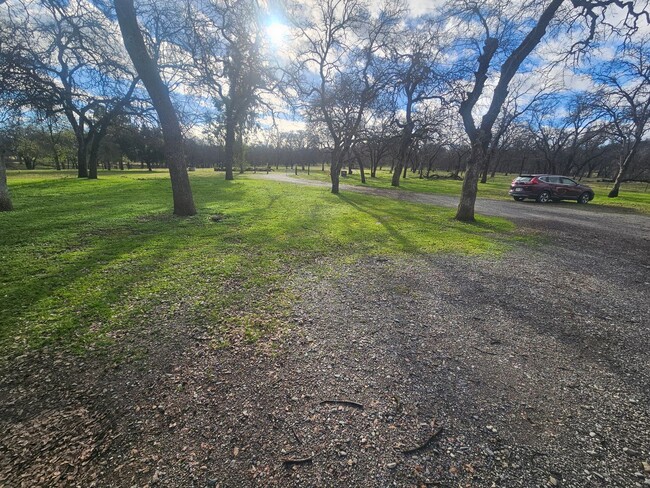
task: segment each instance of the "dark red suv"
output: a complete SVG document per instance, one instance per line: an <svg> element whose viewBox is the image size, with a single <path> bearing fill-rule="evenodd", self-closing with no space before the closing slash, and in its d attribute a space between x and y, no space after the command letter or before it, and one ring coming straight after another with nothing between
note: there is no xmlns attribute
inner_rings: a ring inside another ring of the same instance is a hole
<svg viewBox="0 0 650 488"><path fill-rule="evenodd" d="M538 202L542 203L546 203L550 201L569 200L575 200L579 203L586 204L594 198L594 191L588 186L580 184L570 178L564 176L550 175L521 175L512 181L509 193L516 201L522 201L527 198L534 199Z"/></svg>

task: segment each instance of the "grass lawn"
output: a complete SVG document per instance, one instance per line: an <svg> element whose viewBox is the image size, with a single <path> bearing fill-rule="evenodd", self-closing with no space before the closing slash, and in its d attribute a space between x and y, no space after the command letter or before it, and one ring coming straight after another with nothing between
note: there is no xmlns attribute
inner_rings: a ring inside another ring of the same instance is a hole
<svg viewBox="0 0 650 488"><path fill-rule="evenodd" d="M171 192L167 172L102 172L98 180L80 180L71 172L37 171L10 172L8 176L15 211L0 214L0 358L32 348L58 347L80 352L103 349L120 330L173 319L179 314L206 329L215 346L226 346L234 341L251 341L283 325L294 297L290 282L292 271L307 266L319 267L370 255L426 253L501 253L514 238L510 222L495 218L482 218L474 225L453 221L454 209L434 208L352 193L334 196L327 189L242 178L226 183L222 174L200 169L190 174L199 215L187 219L171 216ZM217 213L224 217L217 223L210 218Z"/></svg>
<svg viewBox="0 0 650 488"><path fill-rule="evenodd" d="M618 198L608 198L607 195L612 186L611 183L598 182L596 178L583 179L582 182L592 187L596 195L590 205L625 208L646 214L650 214L650 188L647 183L624 183ZM426 180L418 178L417 175L409 172L406 179L402 179L399 188L408 191L459 196L461 191L462 181L443 179ZM508 175L498 174L493 178L489 178L486 184L478 184L478 197L483 198L502 200L509 200L508 191L512 180L516 175ZM381 188L391 188L398 189L391 186L391 175L387 170L377 171L377 178L370 178L367 172L366 177L366 186ZM300 169L297 177L322 181L330 182L329 169L322 172L319 165L317 168L312 168L309 175ZM355 170L353 174L340 179L342 184L361 185L359 171ZM294 174L288 171L289 176Z"/></svg>

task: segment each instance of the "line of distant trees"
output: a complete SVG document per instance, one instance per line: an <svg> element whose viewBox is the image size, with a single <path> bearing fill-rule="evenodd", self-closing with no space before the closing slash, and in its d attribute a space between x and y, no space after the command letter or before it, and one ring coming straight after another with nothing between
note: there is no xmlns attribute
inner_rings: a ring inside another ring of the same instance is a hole
<svg viewBox="0 0 650 488"><path fill-rule="evenodd" d="M613 181L617 174L621 147L603 131L588 132L573 120L574 114L569 114L564 122L551 130L540 125L539 113L530 122L512 128L493 155L489 170L483 174L484 182L496 174L543 173L565 174L578 178L596 177ZM371 131L365 131L366 139L356 142L351 155L343 161L346 171L360 171L373 178L378 168L398 172L398 177L439 178L441 173L453 178L461 178L471 151L468 144L454 144L437 136L430 140L422 139L403 158L400 154L400 139L398 134L377 133L373 139ZM71 130L58 120L25 120L15 125L0 127L0 144L9 169L77 169L75 138ZM235 160L237 171L294 168L304 171L311 168L329 171L330 151L324 148L314 133L306 131L275 133L272 141L252 143L239 152L241 159ZM161 130L153 125L133 124L126 118L111 124L98 150L98 165L105 170L117 170L166 168ZM186 142L187 167L225 169L225 147L203 139L188 138ZM628 169L625 181L650 181L650 141L642 141Z"/></svg>

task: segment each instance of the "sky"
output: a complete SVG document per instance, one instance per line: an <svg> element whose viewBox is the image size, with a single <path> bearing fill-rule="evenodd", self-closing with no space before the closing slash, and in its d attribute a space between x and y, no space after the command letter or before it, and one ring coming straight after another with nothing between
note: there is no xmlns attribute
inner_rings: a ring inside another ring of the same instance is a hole
<svg viewBox="0 0 650 488"><path fill-rule="evenodd" d="M290 30L276 10L272 8L266 27L270 52L268 56L288 58L291 53L291 41ZM558 83L576 90L588 89L592 86L588 76L577 74L560 63L555 65L550 72L550 76L556 79ZM547 36L544 42L538 48L532 58L534 64L542 65L557 58L558 53L567 47L567 38L563 36L553 37ZM590 64L594 64L613 57L616 52L616 46L619 41L612 38L604 41L600 50L595 50L591 57L583 58L581 69L588 69ZM407 0L413 17L433 12L438 7L442 4L443 0ZM280 130L300 130L305 128L305 123L286 111L275 120ZM269 116L263 116L259 121L263 127L270 127L272 121ZM477 106L477 111L485 110L489 97L485 97ZM642 24L641 31L650 34L650 26ZM203 128L197 126L191 131L195 135L199 135ZM494 86L496 78L492 77L487 87ZM372 6L378 6L380 2L370 2ZM537 74L529 75L532 81ZM646 0L637 1L638 6ZM278 105L282 105L277 97ZM475 58L468 63L475 62ZM179 86L179 93L183 91ZM77 0L81 2L90 0ZM11 0L6 4L12 4ZM621 14L617 13L619 19Z"/></svg>

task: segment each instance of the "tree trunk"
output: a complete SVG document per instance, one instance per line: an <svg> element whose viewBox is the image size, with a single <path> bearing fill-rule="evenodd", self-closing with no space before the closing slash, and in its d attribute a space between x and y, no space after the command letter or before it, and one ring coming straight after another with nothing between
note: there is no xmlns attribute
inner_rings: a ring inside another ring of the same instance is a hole
<svg viewBox="0 0 650 488"><path fill-rule="evenodd" d="M338 171L334 171L332 172L331 173L331 183L332 181L331 193L336 194L340 193L339 192L339 184L340 178L339 173Z"/></svg>
<svg viewBox="0 0 650 488"><path fill-rule="evenodd" d="M99 148L102 140L105 136L109 125L109 120L102 122L100 126L96 128L91 139L88 160L89 174L88 179L97 179L97 172ZM106 169L110 170L110 166Z"/></svg>
<svg viewBox="0 0 650 488"><path fill-rule="evenodd" d="M615 198L619 196L620 187L625 173L631 162L636 151L637 144L636 142L619 164L619 169L612 188L608 194L608 198Z"/></svg>
<svg viewBox="0 0 650 488"><path fill-rule="evenodd" d="M243 141L243 130L241 127L237 132L237 148L238 158L240 166L240 170L239 173L242 174L245 172L245 157Z"/></svg>
<svg viewBox="0 0 650 488"><path fill-rule="evenodd" d="M486 185L488 176L490 163L490 158L486 157L483 166L482 171L481 178L480 182Z"/></svg>
<svg viewBox="0 0 650 488"><path fill-rule="evenodd" d="M331 189L331 193L338 194L339 192L340 173L342 166L342 156L339 152L341 151L334 149L331 156L330 169L330 173L332 186Z"/></svg>
<svg viewBox="0 0 650 488"><path fill-rule="evenodd" d="M484 164L487 156L485 149L480 142L473 143L470 158L467 163L462 188L461 196L456 216L456 220L467 222L472 222L475 220L474 213L474 209L478 187L478 180L480 175L480 171Z"/></svg>
<svg viewBox="0 0 650 488"><path fill-rule="evenodd" d="M98 175L97 169L99 147L98 134L95 134L92 138L88 155L88 179L97 179Z"/></svg>
<svg viewBox="0 0 650 488"><path fill-rule="evenodd" d="M225 145L224 149L225 177L226 180L234 180L233 167L234 157L234 153L235 137L236 137L234 124L228 121L226 124Z"/></svg>
<svg viewBox="0 0 650 488"><path fill-rule="evenodd" d="M9 211L13 210L12 200L11 202L7 181L6 172L6 167L4 154L0 154L0 212L5 211Z"/></svg>
<svg viewBox="0 0 650 488"><path fill-rule="evenodd" d="M158 68L148 53L137 20L133 0L115 0L116 11L125 46L152 100L153 105L159 117L163 134L165 153L169 169L174 203L174 214L181 216L187 216L196 214L190 183L185 164L185 158L182 132L178 118L170 99L168 90L161 78Z"/></svg>
<svg viewBox="0 0 650 488"><path fill-rule="evenodd" d="M362 184L366 184L365 170L364 167L363 160L361 154L355 151L355 157L359 166L360 176L361 182Z"/></svg>
<svg viewBox="0 0 650 488"><path fill-rule="evenodd" d="M77 136L77 162L78 178L88 178L88 169L86 156L87 152L87 147L83 135L81 137Z"/></svg>

